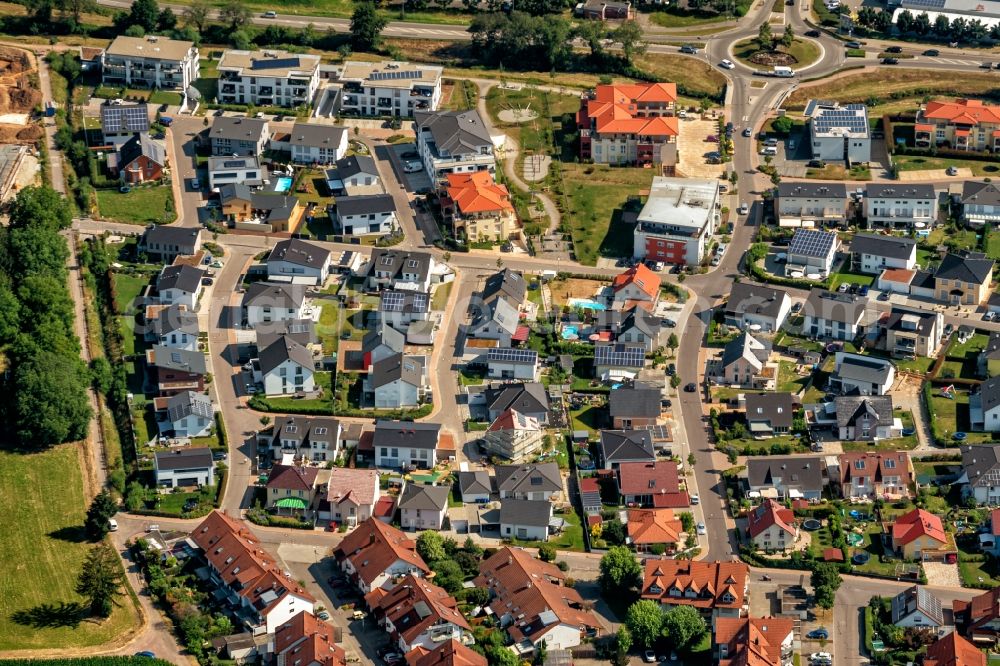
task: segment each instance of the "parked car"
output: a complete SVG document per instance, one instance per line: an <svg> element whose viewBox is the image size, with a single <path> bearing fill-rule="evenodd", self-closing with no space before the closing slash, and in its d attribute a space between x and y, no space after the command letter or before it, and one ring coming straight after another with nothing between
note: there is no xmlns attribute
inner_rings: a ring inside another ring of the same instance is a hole
<svg viewBox="0 0 1000 666"><path fill-rule="evenodd" d="M743 201L737 211L739 215L747 215L749 211L749 207L747 203Z"/></svg>
<svg viewBox="0 0 1000 666"><path fill-rule="evenodd" d="M151 651L146 650L140 651L135 653L134 656L137 657L154 659L156 654Z"/></svg>
<svg viewBox="0 0 1000 666"><path fill-rule="evenodd" d="M698 522L696 526L696 531L698 535L706 535L707 533L706 525L702 522Z"/></svg>
<svg viewBox="0 0 1000 666"><path fill-rule="evenodd" d="M689 498L691 505L699 505L700 503L700 497L696 492L695 494L691 494Z"/></svg>
<svg viewBox="0 0 1000 666"><path fill-rule="evenodd" d="M860 296L867 296L869 292L870 288L868 285L863 285L859 288L858 292Z"/></svg>
<svg viewBox="0 0 1000 666"><path fill-rule="evenodd" d="M405 173L414 173L423 170L423 164L417 161L409 161L404 164L403 169Z"/></svg>
<svg viewBox="0 0 1000 666"><path fill-rule="evenodd" d="M108 530L112 532L117 531L119 528L117 521L113 518L111 518L108 522Z"/></svg>
<svg viewBox="0 0 1000 666"><path fill-rule="evenodd" d="M944 326L943 334L945 337L949 336L953 333L954 329L953 325L952 324L948 324Z"/></svg>
<svg viewBox="0 0 1000 666"><path fill-rule="evenodd" d="M826 165L824 161L816 159L808 161L807 166L811 168L824 168Z"/></svg>
<svg viewBox="0 0 1000 666"><path fill-rule="evenodd" d="M674 376L676 373L676 367L674 363L669 363L666 369L666 374L670 376Z"/></svg>
<svg viewBox="0 0 1000 666"><path fill-rule="evenodd" d="M889 292L885 291L881 292L877 298L877 300L882 301L887 301L890 299Z"/></svg>
<svg viewBox="0 0 1000 666"><path fill-rule="evenodd" d="M841 293L847 293L849 289L849 284L845 282L846 283L841 283L838 288L838 292Z"/></svg>
<svg viewBox="0 0 1000 666"><path fill-rule="evenodd" d="M958 175L958 171L957 167L953 166L951 166L947 168L946 173L948 176L954 176Z"/></svg>
<svg viewBox="0 0 1000 666"><path fill-rule="evenodd" d="M646 663L656 663L656 655L654 651L650 650L646 650L643 654L643 661Z"/></svg>
<svg viewBox="0 0 1000 666"><path fill-rule="evenodd" d="M824 640L829 639L829 632L824 628L819 628L811 631L807 634L807 638L817 640Z"/></svg>
<svg viewBox="0 0 1000 666"><path fill-rule="evenodd" d="M693 382L688 382L690 383L686 384L684 388L685 392L695 392L697 391L697 387L695 383Z"/></svg>
<svg viewBox="0 0 1000 666"><path fill-rule="evenodd" d="M983 316L983 321L987 321L988 322L992 321L996 318L996 314L992 311L987 311Z"/></svg>
<svg viewBox="0 0 1000 666"><path fill-rule="evenodd" d="M326 610L324 610L317 613L317 617L322 620L329 620L331 616L330 615Z"/></svg>
<svg viewBox="0 0 1000 666"><path fill-rule="evenodd" d="M668 328L672 328L676 327L676 321L672 319L666 318L661 321L662 325Z"/></svg>

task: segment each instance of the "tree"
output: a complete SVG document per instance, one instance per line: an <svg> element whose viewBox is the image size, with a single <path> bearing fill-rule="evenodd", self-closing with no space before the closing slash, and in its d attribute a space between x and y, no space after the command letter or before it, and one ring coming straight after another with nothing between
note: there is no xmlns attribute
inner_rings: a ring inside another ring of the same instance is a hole
<svg viewBox="0 0 1000 666"><path fill-rule="evenodd" d="M242 28L231 32L229 37L230 43L236 50L246 50L252 47L252 40L251 36L247 30Z"/></svg>
<svg viewBox="0 0 1000 666"><path fill-rule="evenodd" d="M52 14L54 7L54 0L24 0L24 5L33 25L32 27L38 26L39 29L46 25L51 24L52 20Z"/></svg>
<svg viewBox="0 0 1000 666"><path fill-rule="evenodd" d="M467 603L480 606L484 605L489 602L491 595L490 590L486 587L473 587L471 588L466 588L461 592L462 597Z"/></svg>
<svg viewBox="0 0 1000 666"><path fill-rule="evenodd" d="M896 26L900 33L903 34L909 33L913 28L914 22L914 18L912 14L909 10L904 9L904 10L900 12L896 19Z"/></svg>
<svg viewBox="0 0 1000 666"><path fill-rule="evenodd" d="M643 36L642 30L637 21L633 20L623 22L617 29L611 32L611 38L620 45L624 59L627 64L631 64L633 60L634 56L645 54L647 46L642 40Z"/></svg>
<svg viewBox="0 0 1000 666"><path fill-rule="evenodd" d="M627 611L625 623L632 636L637 637L644 647L651 647L659 637L662 631L664 614L657 602L650 600L639 600L631 605Z"/></svg>
<svg viewBox="0 0 1000 666"><path fill-rule="evenodd" d="M463 544L463 550L470 553L474 555L477 559L482 558L483 554L483 549L469 536Z"/></svg>
<svg viewBox="0 0 1000 666"><path fill-rule="evenodd" d="M12 385L17 387L13 408L15 434L24 442L39 447L45 447L69 441L84 439L92 412L85 392L89 383L87 369L79 358L69 358L65 355L32 346L15 351L14 368L12 374Z"/></svg>
<svg viewBox="0 0 1000 666"><path fill-rule="evenodd" d="M110 616L116 597L121 595L124 582L124 573L117 554L110 545L103 543L94 547L87 556L77 580L76 592L88 600L91 615L104 618Z"/></svg>
<svg viewBox="0 0 1000 666"><path fill-rule="evenodd" d="M928 12L923 12L916 16L913 23L913 30L919 35L923 36L929 33L931 29L931 22L927 13Z"/></svg>
<svg viewBox="0 0 1000 666"><path fill-rule="evenodd" d="M691 606L674 606L664 613L662 624L664 637L670 642L683 650L700 640L707 630L707 625L698 610Z"/></svg>
<svg viewBox="0 0 1000 666"><path fill-rule="evenodd" d="M641 584L642 576L642 567L630 549L623 546L614 546L601 558L599 566L600 572L599 578L603 590L607 593L619 593L627 591Z"/></svg>
<svg viewBox="0 0 1000 666"><path fill-rule="evenodd" d="M880 32L885 33L889 32L892 26L892 12L882 10L878 12L875 17L875 29Z"/></svg>
<svg viewBox="0 0 1000 666"><path fill-rule="evenodd" d="M940 38L945 38L949 36L951 29L951 23L946 15L942 14L938 14L933 24L933 32Z"/></svg>
<svg viewBox="0 0 1000 666"><path fill-rule="evenodd" d="M545 562L550 562L554 561L557 555L555 547L547 543L543 543L538 550L538 558Z"/></svg>
<svg viewBox="0 0 1000 666"><path fill-rule="evenodd" d="M615 653L612 662L614 666L626 666L629 662L628 653L632 646L633 642L632 636L627 626L622 625L619 629L616 635L615 648Z"/></svg>
<svg viewBox="0 0 1000 666"><path fill-rule="evenodd" d="M694 529L694 519L692 513L687 511L685 511L678 514L678 518L681 522L682 526L682 530L686 532L692 532Z"/></svg>
<svg viewBox="0 0 1000 666"><path fill-rule="evenodd" d="M786 47L790 47L793 43L795 38L793 29L791 25L787 24L784 31L783 35L781 39L782 44Z"/></svg>
<svg viewBox="0 0 1000 666"><path fill-rule="evenodd" d="M677 336L675 333L671 333L667 341L667 346L671 351L672 356L679 345L679 341Z"/></svg>
<svg viewBox="0 0 1000 666"><path fill-rule="evenodd" d="M620 520L616 518L605 522L603 526L602 534L604 539L611 545L622 545L625 541L625 530Z"/></svg>
<svg viewBox="0 0 1000 666"><path fill-rule="evenodd" d="M814 566L811 576L811 583L814 589L814 595L817 605L827 610L832 609L834 605L836 592L841 583L841 577L835 565L828 563L819 563Z"/></svg>
<svg viewBox="0 0 1000 666"><path fill-rule="evenodd" d="M791 118L786 115L777 118L772 121L772 129L776 132L782 135L786 135L789 134L793 126L793 122Z"/></svg>
<svg viewBox="0 0 1000 666"><path fill-rule="evenodd" d="M697 463L697 459L694 453L692 452L688 454L687 460L688 466L693 468L696 464Z"/></svg>
<svg viewBox="0 0 1000 666"><path fill-rule="evenodd" d="M156 0L133 0L128 17L128 22L130 26L140 25L147 32L156 30L160 9Z"/></svg>
<svg viewBox="0 0 1000 666"><path fill-rule="evenodd" d="M93 11L97 3L93 0L58 0L57 5L61 12L70 17L74 23L80 23L82 13Z"/></svg>
<svg viewBox="0 0 1000 666"><path fill-rule="evenodd" d="M682 381L679 375L676 374L671 377L670 382L671 387L675 389L679 387Z"/></svg>
<svg viewBox="0 0 1000 666"><path fill-rule="evenodd" d="M205 0L193 0L195 1L184 10L183 15L185 25L193 27L200 33L203 32L209 18L210 6Z"/></svg>
<svg viewBox="0 0 1000 666"><path fill-rule="evenodd" d="M263 415L259 418L259 422L263 428L267 428L270 424L272 420L269 415Z"/></svg>
<svg viewBox="0 0 1000 666"><path fill-rule="evenodd" d="M84 526L89 538L95 541L102 539L109 531L108 520L117 513L118 509L117 503L107 490L102 490L92 501L87 513Z"/></svg>
<svg viewBox="0 0 1000 666"><path fill-rule="evenodd" d="M380 41L380 35L388 23L383 17L379 16L373 3L369 1L362 1L357 4L352 16L350 27L352 44L355 50L368 51L373 51L378 48Z"/></svg>
<svg viewBox="0 0 1000 666"><path fill-rule="evenodd" d="M440 560L445 559L446 555L443 544L443 538L438 532L429 530L421 533L418 537L416 543L416 550L426 563L432 564Z"/></svg>
<svg viewBox="0 0 1000 666"><path fill-rule="evenodd" d="M576 37L587 44L590 52L589 56L591 60L597 60L604 55L604 45L603 41L607 36L607 30L603 21L585 21L577 26L575 30Z"/></svg>
<svg viewBox="0 0 1000 666"><path fill-rule="evenodd" d="M760 49L768 51L773 49L773 41L774 43L773 33L770 24L766 21L760 25L758 32L757 41Z"/></svg>
<svg viewBox="0 0 1000 666"><path fill-rule="evenodd" d="M430 566L435 573L434 582L450 594L454 594L461 590L464 579L464 574L460 566L457 562L447 559L443 559L435 562Z"/></svg>
<svg viewBox="0 0 1000 666"><path fill-rule="evenodd" d="M178 21L177 17L171 8L165 6L159 13L157 20L157 25L160 30L169 31L175 29Z"/></svg>
<svg viewBox="0 0 1000 666"><path fill-rule="evenodd" d="M50 230L58 231L69 228L72 223L72 213L63 197L53 189L47 186L24 188L17 196L11 206L9 215L11 228L40 227Z"/></svg>
<svg viewBox="0 0 1000 666"><path fill-rule="evenodd" d="M219 17L228 27L231 33L250 24L252 16L251 11L238 0L232 0L221 7L219 11Z"/></svg>

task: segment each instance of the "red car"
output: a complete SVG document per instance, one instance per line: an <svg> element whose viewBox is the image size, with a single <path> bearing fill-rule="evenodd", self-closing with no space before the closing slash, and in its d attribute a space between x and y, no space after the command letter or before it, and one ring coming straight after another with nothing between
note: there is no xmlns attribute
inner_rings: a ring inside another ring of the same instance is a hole
<svg viewBox="0 0 1000 666"><path fill-rule="evenodd" d="M706 139L707 142L712 142L716 143L720 140L719 139L716 135L709 135Z"/></svg>

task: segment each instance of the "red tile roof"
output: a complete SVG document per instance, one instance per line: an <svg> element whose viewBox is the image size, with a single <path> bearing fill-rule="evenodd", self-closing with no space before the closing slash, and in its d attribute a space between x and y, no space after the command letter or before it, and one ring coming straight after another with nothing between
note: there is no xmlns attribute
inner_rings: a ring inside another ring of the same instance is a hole
<svg viewBox="0 0 1000 666"><path fill-rule="evenodd" d="M842 562L845 560L842 548L831 548L823 549L823 560L829 562Z"/></svg>
<svg viewBox="0 0 1000 666"><path fill-rule="evenodd" d="M306 612L300 612L276 630L274 640L274 655L285 655L285 663L306 666L318 665L327 666L343 666L345 662L345 653L342 647L335 644L333 627Z"/></svg>
<svg viewBox="0 0 1000 666"><path fill-rule="evenodd" d="M379 498L374 507L373 506L372 516L378 518L391 518L395 511L395 500L390 494Z"/></svg>
<svg viewBox="0 0 1000 666"><path fill-rule="evenodd" d="M680 540L680 535L683 530L681 521L675 517L672 509L630 509L627 513L627 524L628 534L634 544L643 545L663 544L670 545L677 544Z"/></svg>
<svg viewBox="0 0 1000 666"><path fill-rule="evenodd" d="M990 514L991 532L992 536L1000 536L1000 509L993 509Z"/></svg>
<svg viewBox="0 0 1000 666"><path fill-rule="evenodd" d="M968 601L956 599L953 604L953 609L957 624L962 624L969 635L976 633L976 629L984 625L992 625L1000 616L1000 588L994 588L979 595ZM986 627L982 632L991 635L995 635L996 631Z"/></svg>
<svg viewBox="0 0 1000 666"><path fill-rule="evenodd" d="M711 562L683 560L649 559L645 563L641 598L656 600L665 604L690 605L700 608L741 608L745 600L749 574L749 566L740 562Z"/></svg>
<svg viewBox="0 0 1000 666"><path fill-rule="evenodd" d="M688 492L680 490L679 477L677 465L674 461L656 461L654 462L633 462L621 464L617 473L620 492L624 496L652 495L655 508L677 508L689 505Z"/></svg>
<svg viewBox="0 0 1000 666"><path fill-rule="evenodd" d="M922 113L923 118L938 120L943 120L953 124L976 125L980 123L1000 123L1000 106L984 104L981 100L969 99L959 99L954 101L932 101L927 103Z"/></svg>
<svg viewBox="0 0 1000 666"><path fill-rule="evenodd" d="M612 288L616 293L630 284L634 284L652 300L656 300L661 284L660 277L645 265L641 263L614 278Z"/></svg>
<svg viewBox="0 0 1000 666"><path fill-rule="evenodd" d="M372 505L377 501L379 494L379 478L377 470L342 468L334 467L331 471L327 493L327 500L332 504L338 504L346 500L350 500L360 506Z"/></svg>
<svg viewBox="0 0 1000 666"><path fill-rule="evenodd" d="M795 535L794 520L794 514L790 509L786 509L774 500L769 499L748 513L748 533L752 539L759 535L772 526L776 525L791 535Z"/></svg>
<svg viewBox="0 0 1000 666"><path fill-rule="evenodd" d="M852 484L855 478L868 478L879 484L885 476L898 476L904 484L913 481L912 470L909 455L906 451L888 451L884 452L850 452L839 454L840 471L842 484ZM860 460L863 466L858 468Z"/></svg>
<svg viewBox="0 0 1000 666"><path fill-rule="evenodd" d="M318 467L306 467L275 464L268 475L267 488L287 489L294 490L313 491L318 473Z"/></svg>
<svg viewBox="0 0 1000 666"><path fill-rule="evenodd" d="M469 174L447 174L448 183L447 190L448 195L455 203L460 213L467 214L490 212L512 212L513 208L508 190L504 185L496 184L488 171L479 171Z"/></svg>
<svg viewBox="0 0 1000 666"><path fill-rule="evenodd" d="M433 625L449 623L471 632L471 628L462 613L457 610L457 601L443 589L430 582L408 574L392 589L370 604L376 614L387 618L402 638L409 644Z"/></svg>
<svg viewBox="0 0 1000 666"><path fill-rule="evenodd" d="M720 617L716 619L714 643L718 646L727 645L727 657L719 661L719 666L781 666L781 651L782 643L791 636L794 628L793 620L786 618L740 618Z"/></svg>
<svg viewBox="0 0 1000 666"><path fill-rule="evenodd" d="M588 127L592 125L597 132L634 134L644 136L677 136L679 132L677 118L673 116L659 116L645 117L644 107L649 104L664 105L675 103L677 98L676 83L652 83L647 84L613 85L598 85L595 91L594 98L587 101L585 109L581 109L577 119Z"/></svg>
<svg viewBox="0 0 1000 666"><path fill-rule="evenodd" d="M429 650L421 646L417 647L406 654L407 666L487 666L486 658L455 639L450 639L433 650Z"/></svg>
<svg viewBox="0 0 1000 666"><path fill-rule="evenodd" d="M355 530L348 534L334 551L338 561L345 558L350 560L359 577L368 586L398 559L410 564L424 573L429 573L429 569L416 550L415 542L400 530L373 517L360 524Z"/></svg>
<svg viewBox="0 0 1000 666"><path fill-rule="evenodd" d="M952 632L929 645L922 666L986 666L987 662L985 654L975 646L956 632Z"/></svg>
<svg viewBox="0 0 1000 666"><path fill-rule="evenodd" d="M922 509L915 509L904 515L898 517L892 527L892 537L894 547L899 547L910 543L922 536L928 536L941 543L947 543L947 537L944 531L941 518Z"/></svg>

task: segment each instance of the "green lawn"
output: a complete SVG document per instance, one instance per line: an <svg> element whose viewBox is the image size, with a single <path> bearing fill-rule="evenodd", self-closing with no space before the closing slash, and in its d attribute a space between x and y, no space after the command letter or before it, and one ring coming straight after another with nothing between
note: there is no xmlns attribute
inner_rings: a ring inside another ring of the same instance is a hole
<svg viewBox="0 0 1000 666"><path fill-rule="evenodd" d="M678 10L667 8L649 13L649 20L656 25L665 28L678 28L703 25L721 22L727 20L726 16L708 12L701 12L694 10Z"/></svg>
<svg viewBox="0 0 1000 666"><path fill-rule="evenodd" d="M1000 167L995 162L987 161L913 155L893 155L893 162L899 171L930 170L943 170L953 166L957 168L970 168L974 176L991 176L996 177L1000 172Z"/></svg>
<svg viewBox="0 0 1000 666"><path fill-rule="evenodd" d="M448 301L454 282L447 282L436 287L432 299L432 310L439 311L444 311L447 306Z"/></svg>
<svg viewBox="0 0 1000 666"><path fill-rule="evenodd" d="M585 405L579 410L570 410L571 426L571 430L584 430L589 431L593 434L604 427L608 427L608 415L605 407L600 407L589 405Z"/></svg>
<svg viewBox="0 0 1000 666"><path fill-rule="evenodd" d="M331 388L331 373L327 371L317 371L314 376L316 386L325 389L321 398L300 399L289 396L281 396L265 397L261 395L255 396L254 401L259 400L269 406L269 411L274 412L300 413L304 410L325 409L331 414L333 413L333 392Z"/></svg>
<svg viewBox="0 0 1000 666"><path fill-rule="evenodd" d="M599 256L618 257L630 255L632 250L633 225L626 224L621 220L623 209L629 197L634 195L638 190L650 187L651 173L646 169L600 165L565 164L563 168L568 214L564 214L563 225L569 227L577 260L586 265L595 265Z"/></svg>
<svg viewBox="0 0 1000 666"><path fill-rule="evenodd" d="M582 529L579 516L573 511L562 514L553 514L554 517L562 517L567 524L562 534L551 535L547 543L553 545L556 549L583 552L584 548ZM511 539L512 544L524 547L537 548L544 542L530 541Z"/></svg>
<svg viewBox="0 0 1000 666"><path fill-rule="evenodd" d="M874 281L874 276L860 273L855 273L845 268L835 273L831 276L830 291L836 291L840 284L846 283L850 284L865 285L871 286Z"/></svg>
<svg viewBox="0 0 1000 666"><path fill-rule="evenodd" d="M820 52L818 45L811 40L796 39L789 48L778 44L775 50L779 52L787 53L796 59L796 63L790 66L794 70L812 64L819 58ZM755 64L748 59L759 50L756 39L749 39L739 42L733 46L734 57L750 67L769 70L770 68Z"/></svg>
<svg viewBox="0 0 1000 666"><path fill-rule="evenodd" d="M447 80L443 83L452 85L452 92L445 105L443 105L446 109L463 111L476 108L476 104L479 96L479 90L478 86L475 82L466 80Z"/></svg>
<svg viewBox="0 0 1000 666"><path fill-rule="evenodd" d="M128 597L121 598L109 619L99 622L84 618L79 609L82 600L74 591L79 570L92 545L83 540L82 529L87 501L84 496L81 458L77 446L63 445L42 453L19 454L0 451L0 509L4 518L4 526L0 533L0 564L4 573L0 578L0 650L25 650L44 651L62 648L88 648L128 635L140 625L137 610Z"/></svg>
<svg viewBox="0 0 1000 666"><path fill-rule="evenodd" d="M339 335L340 329L338 320L339 314L339 306L337 302L332 300L324 299L322 301L320 318L316 330L317 335L322 346L324 355L330 355L337 351L339 343Z"/></svg>
<svg viewBox="0 0 1000 666"><path fill-rule="evenodd" d="M968 400L968 393L964 391L956 391L954 400L943 397L939 389L935 388L932 392L931 400L934 411L934 420L938 433L949 439L954 432L965 432L967 436L963 443L974 443L993 442L992 433L978 432L970 432L970 427Z"/></svg>
<svg viewBox="0 0 1000 666"><path fill-rule="evenodd" d="M152 104L157 105L167 104L173 106L180 106L183 101L182 94L160 90L152 91L148 101Z"/></svg>
<svg viewBox="0 0 1000 666"><path fill-rule="evenodd" d="M168 223L177 218L173 208L172 191L169 185L160 186L138 187L127 193L112 189L101 189L96 191L99 213L103 219L134 224L146 225L150 223Z"/></svg>
<svg viewBox="0 0 1000 666"><path fill-rule="evenodd" d="M121 273L113 273L113 280L116 293L115 300L117 310L123 314L135 311L135 309L133 305L136 299L150 282L149 277L144 275L132 275Z"/></svg>
<svg viewBox="0 0 1000 666"><path fill-rule="evenodd" d="M796 370L796 363L789 361L781 360L779 363L779 370L776 390L779 392L786 392L797 393L802 390L809 381L810 374L800 375Z"/></svg>

